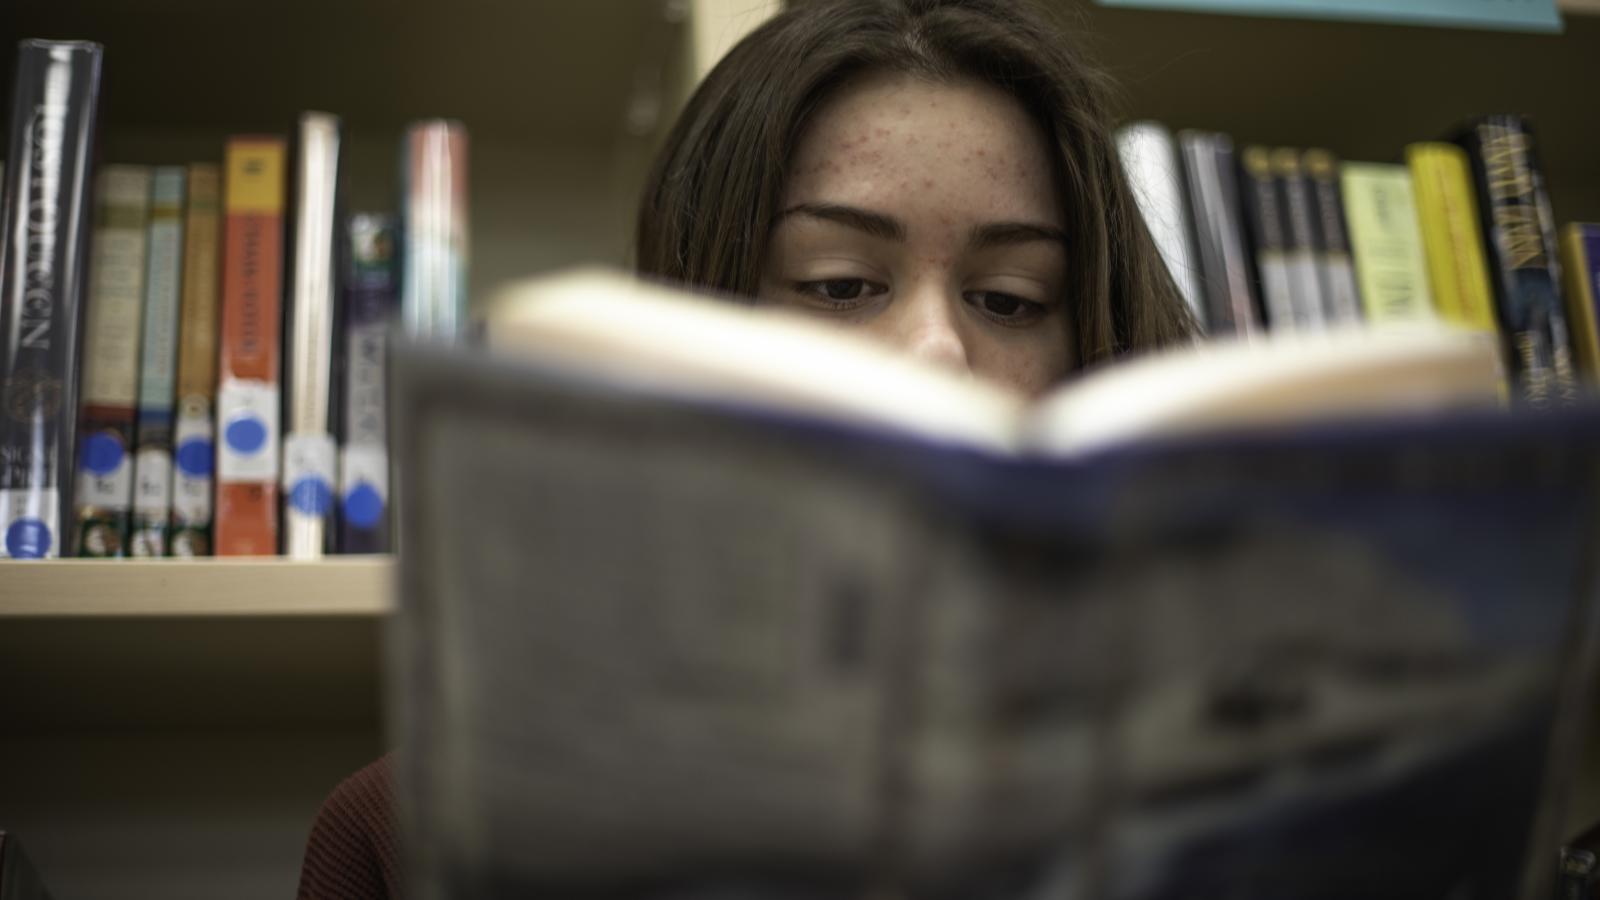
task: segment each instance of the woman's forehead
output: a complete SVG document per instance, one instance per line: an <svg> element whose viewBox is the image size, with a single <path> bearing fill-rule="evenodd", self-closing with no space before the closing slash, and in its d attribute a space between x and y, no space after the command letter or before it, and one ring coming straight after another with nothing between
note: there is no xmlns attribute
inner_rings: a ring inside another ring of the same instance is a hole
<svg viewBox="0 0 1600 900"><path fill-rule="evenodd" d="M936 210L947 216L964 212L983 217L1041 220L1060 225L1045 135L1018 101L1001 90L974 80L934 81L907 75L872 75L844 85L817 110L802 133L788 174L785 205L815 202L855 204L884 211L900 210L906 213Z"/></svg>

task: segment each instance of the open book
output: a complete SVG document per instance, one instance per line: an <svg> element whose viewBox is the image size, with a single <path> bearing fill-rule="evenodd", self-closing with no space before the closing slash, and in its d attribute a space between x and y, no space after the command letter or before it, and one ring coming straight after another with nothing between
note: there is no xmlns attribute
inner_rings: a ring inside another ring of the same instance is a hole
<svg viewBox="0 0 1600 900"><path fill-rule="evenodd" d="M1270 342L1203 345L1102 369L1032 403L985 383L918 364L847 332L800 316L689 297L596 269L553 279L502 295L489 317L491 344L598 375L648 382L673 392L736 400L770 408L891 428L994 450L1062 454L1156 436L1310 421L1357 414L1419 413L1501 402L1503 380L1497 343L1480 333L1424 326L1409 330L1356 330L1277 336Z"/></svg>
<svg viewBox="0 0 1600 900"><path fill-rule="evenodd" d="M1477 337L1439 332L1311 338L1181 350L1104 367L1033 402L907 361L834 329L590 273L530 283L510 293L490 315L487 352L408 348L398 356L401 606L391 638L401 794L420 896L680 897L1421 898L1540 896L1552 873L1595 612L1590 570L1600 419L1588 408L1543 415L1503 412L1496 351Z"/></svg>

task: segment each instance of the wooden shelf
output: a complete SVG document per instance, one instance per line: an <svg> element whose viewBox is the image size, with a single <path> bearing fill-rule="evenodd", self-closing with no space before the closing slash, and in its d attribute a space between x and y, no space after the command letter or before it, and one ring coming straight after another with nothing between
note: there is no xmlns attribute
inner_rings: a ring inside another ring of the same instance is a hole
<svg viewBox="0 0 1600 900"><path fill-rule="evenodd" d="M390 603L392 562L386 557L347 557L307 563L278 559L0 562L0 686L0 734L272 730L277 729L376 729L380 720L380 634Z"/></svg>
<svg viewBox="0 0 1600 900"><path fill-rule="evenodd" d="M390 607L392 561L386 557L336 557L314 562L277 559L128 560L57 560L36 562L0 561L0 617L225 617L382 616Z"/></svg>

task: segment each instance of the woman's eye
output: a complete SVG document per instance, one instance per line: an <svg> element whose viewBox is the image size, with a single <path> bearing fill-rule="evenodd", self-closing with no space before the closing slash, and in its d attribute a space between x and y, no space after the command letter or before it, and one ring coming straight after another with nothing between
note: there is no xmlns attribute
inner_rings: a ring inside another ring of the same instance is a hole
<svg viewBox="0 0 1600 900"><path fill-rule="evenodd" d="M859 278L844 278L802 282L797 283L797 288L802 292L828 303L839 305L848 305L853 301L861 300L866 296L884 292L883 287Z"/></svg>
<svg viewBox="0 0 1600 900"><path fill-rule="evenodd" d="M993 291L978 291L967 294L968 302L990 317L1008 324L1015 324L1029 321L1043 314L1046 309L1043 305L1020 298L1014 295Z"/></svg>
<svg viewBox="0 0 1600 900"><path fill-rule="evenodd" d="M861 279L835 279L821 282L820 286L822 293L830 299L837 300L847 300L859 298L866 284Z"/></svg>

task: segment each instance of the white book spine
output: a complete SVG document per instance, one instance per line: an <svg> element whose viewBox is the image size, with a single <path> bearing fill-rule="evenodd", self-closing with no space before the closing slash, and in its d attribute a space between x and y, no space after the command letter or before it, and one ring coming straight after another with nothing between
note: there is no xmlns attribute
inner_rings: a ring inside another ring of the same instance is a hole
<svg viewBox="0 0 1600 900"><path fill-rule="evenodd" d="M332 537L333 496L337 481L336 446L332 433L332 367L336 309L335 231L340 140L339 119L325 113L306 113L300 123L295 211L294 260L287 339L289 396L282 474L284 549L289 558L317 558L325 552Z"/></svg>
<svg viewBox="0 0 1600 900"><path fill-rule="evenodd" d="M467 211L467 135L461 123L446 121L425 121L412 126L405 139L405 220L406 248L403 258L402 322L408 335L448 341L458 336L465 325L467 301L466 278L469 250Z"/></svg>
<svg viewBox="0 0 1600 900"><path fill-rule="evenodd" d="M1166 266L1197 323L1203 326L1207 319L1201 294L1201 284L1177 149L1172 136L1166 128L1154 122L1138 122L1123 127L1117 134L1118 152L1146 225Z"/></svg>

